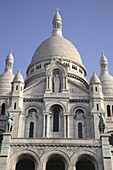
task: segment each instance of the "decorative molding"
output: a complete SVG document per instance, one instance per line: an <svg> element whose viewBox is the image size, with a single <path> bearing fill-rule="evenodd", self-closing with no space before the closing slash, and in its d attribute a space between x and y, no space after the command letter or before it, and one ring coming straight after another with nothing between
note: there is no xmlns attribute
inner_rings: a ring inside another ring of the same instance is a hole
<svg viewBox="0 0 113 170"><path fill-rule="evenodd" d="M104 101L113 101L113 98L104 98Z"/></svg>
<svg viewBox="0 0 113 170"><path fill-rule="evenodd" d="M24 98L24 102L43 102L43 99L39 99L29 98L31 99L27 98Z"/></svg>
<svg viewBox="0 0 113 170"><path fill-rule="evenodd" d="M36 144L30 143L32 144L28 143L19 143L17 144L11 144L9 145L13 148L39 148L37 149L41 148L39 149L44 148L69 148L67 149L72 148L70 149L79 148L100 148L103 146L99 145L95 145L91 144L93 145L89 144L91 145L87 144L38 144L34 143Z"/></svg>
<svg viewBox="0 0 113 170"><path fill-rule="evenodd" d="M91 101L88 99L70 99L69 102L72 103L89 103Z"/></svg>

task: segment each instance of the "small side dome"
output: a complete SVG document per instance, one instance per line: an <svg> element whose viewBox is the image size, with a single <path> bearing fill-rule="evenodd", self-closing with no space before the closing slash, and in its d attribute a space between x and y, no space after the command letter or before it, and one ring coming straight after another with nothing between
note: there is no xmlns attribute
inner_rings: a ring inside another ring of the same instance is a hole
<svg viewBox="0 0 113 170"><path fill-rule="evenodd" d="M4 73L0 75L0 94L1 94L5 95L10 93L11 89L11 82L13 81L14 75L14 74L8 71L6 72L4 72Z"/></svg>
<svg viewBox="0 0 113 170"><path fill-rule="evenodd" d="M107 73L103 73L105 74L100 75L100 77L99 77L101 81L102 85L103 94L106 96L112 96L113 94L113 77Z"/></svg>
<svg viewBox="0 0 113 170"><path fill-rule="evenodd" d="M20 82L24 83L24 81L23 77L20 72L20 69L17 74L15 76L13 80L13 82Z"/></svg>
<svg viewBox="0 0 113 170"><path fill-rule="evenodd" d="M94 71L93 74L90 80L90 84L101 83L99 78Z"/></svg>

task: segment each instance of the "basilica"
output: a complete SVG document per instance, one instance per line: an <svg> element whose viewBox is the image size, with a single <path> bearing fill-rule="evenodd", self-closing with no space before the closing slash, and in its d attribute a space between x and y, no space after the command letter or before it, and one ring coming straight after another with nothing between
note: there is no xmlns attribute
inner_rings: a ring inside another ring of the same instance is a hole
<svg viewBox="0 0 113 170"><path fill-rule="evenodd" d="M53 26L52 35L42 43L39 46L34 53L26 72L26 79L24 80L19 70L15 76L13 73L14 58L11 50L6 58L6 63L4 71L0 76L0 170L113 170L113 92L113 78L108 71L108 61L103 52L100 56L100 61L96 64L100 63L100 74L98 77L94 71L89 83L86 78L87 72L80 55L75 46L62 35L62 18L57 9L52 22ZM15 63L16 61L16 55L15 57Z"/></svg>

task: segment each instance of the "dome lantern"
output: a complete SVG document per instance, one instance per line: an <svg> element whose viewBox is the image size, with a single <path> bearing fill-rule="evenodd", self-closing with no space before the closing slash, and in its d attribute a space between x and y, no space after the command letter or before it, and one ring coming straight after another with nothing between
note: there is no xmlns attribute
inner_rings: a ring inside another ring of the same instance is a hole
<svg viewBox="0 0 113 170"><path fill-rule="evenodd" d="M59 13L59 11L57 8L56 13L53 19L53 30L52 35L57 35L62 36L62 19Z"/></svg>
<svg viewBox="0 0 113 170"><path fill-rule="evenodd" d="M104 54L104 52L102 52L102 55L100 59L100 64L101 74L108 73L108 63L107 59Z"/></svg>
<svg viewBox="0 0 113 170"><path fill-rule="evenodd" d="M5 72L9 71L12 72L14 60L12 53L12 50L10 50L9 54L6 59L6 63Z"/></svg>

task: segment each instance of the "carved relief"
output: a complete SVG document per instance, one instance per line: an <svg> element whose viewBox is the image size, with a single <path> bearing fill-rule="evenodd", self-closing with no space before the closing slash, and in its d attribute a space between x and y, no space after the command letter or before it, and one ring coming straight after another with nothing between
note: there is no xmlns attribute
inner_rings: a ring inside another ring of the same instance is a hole
<svg viewBox="0 0 113 170"><path fill-rule="evenodd" d="M85 119L86 117L83 110L82 109L78 109L75 113L74 118L77 119Z"/></svg>

